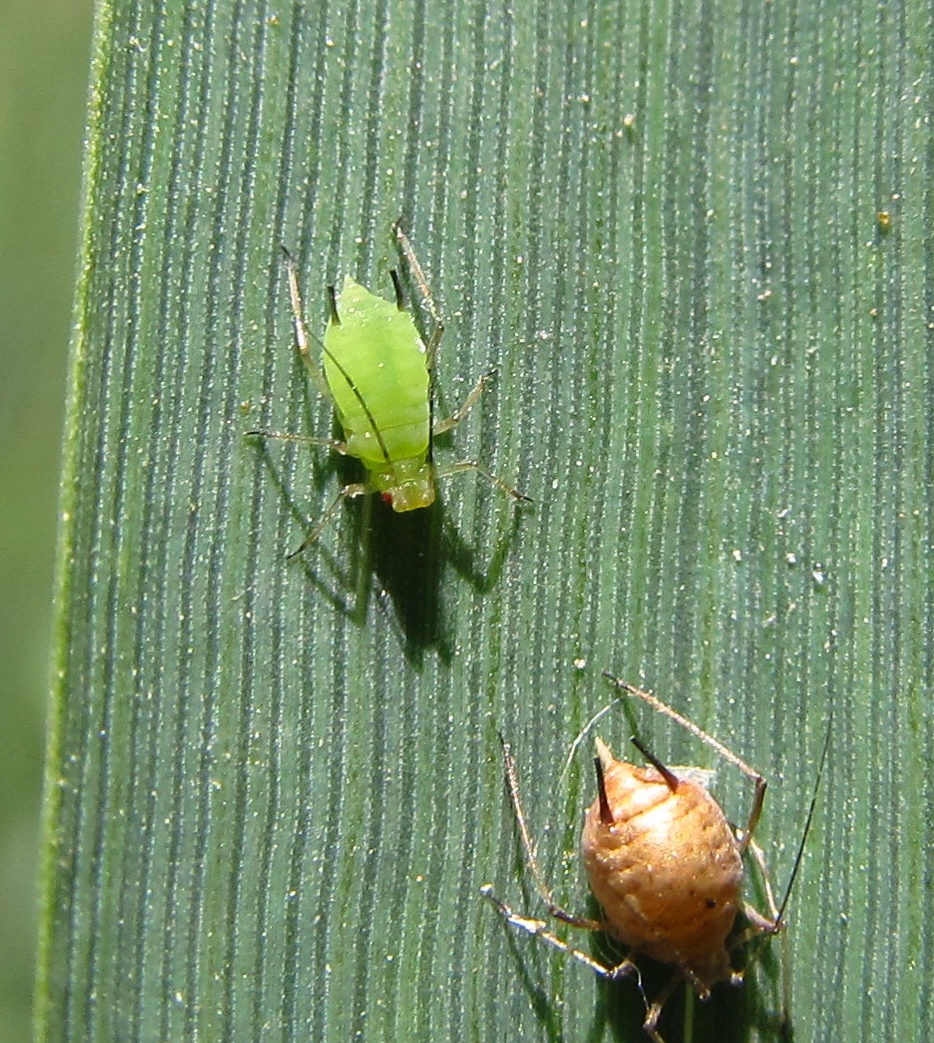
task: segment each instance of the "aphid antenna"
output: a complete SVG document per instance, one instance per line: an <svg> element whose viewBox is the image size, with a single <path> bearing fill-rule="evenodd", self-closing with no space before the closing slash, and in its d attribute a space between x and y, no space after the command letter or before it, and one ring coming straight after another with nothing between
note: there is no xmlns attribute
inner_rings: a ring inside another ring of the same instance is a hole
<svg viewBox="0 0 934 1043"><path fill-rule="evenodd" d="M426 365L429 372L431 392L429 400L431 430L433 437L451 429L461 422L480 396L493 371L483 374L460 409L450 417L440 422L435 422L434 370L437 353L445 329L445 325L423 269L402 224L401 214L392 227L408 266L435 325L426 347ZM477 471L493 484L517 500L532 503L531 499L509 485L482 465L475 461L462 461L438 469L435 477L439 479L467 471ZM397 304L401 302L402 292L397 272L390 270L396 288ZM429 460L434 456L429 444Z"/></svg>
<svg viewBox="0 0 934 1043"><path fill-rule="evenodd" d="M294 336L301 361L313 379L318 390L329 402L333 399L321 372L310 357L309 344L313 343L324 352L323 342L313 334L310 334L304 321L302 300L297 279L297 262L295 258L284 244L279 244L288 273ZM268 430L251 430L245 432L245 436L257 436L326 447L342 453L346 452L346 444L342 441Z"/></svg>
<svg viewBox="0 0 934 1043"><path fill-rule="evenodd" d="M802 865L805 847L813 823L821 781L830 745L833 720L833 709L831 705L820 757L807 815L790 876L770 930L764 932L764 940L759 943L760 947L773 935L778 933L784 925L784 915L790 899L791 893ZM752 959L756 956L754 951Z"/></svg>
<svg viewBox="0 0 934 1043"><path fill-rule="evenodd" d="M570 745L565 762L558 780L563 784L568 776L574 759L580 746L601 719L621 701L617 698L600 709L584 726Z"/></svg>
<svg viewBox="0 0 934 1043"><path fill-rule="evenodd" d="M737 838L741 854L745 853L760 817L767 786L766 779L728 748L708 733L653 695L638 688L604 671L603 676L624 691L639 698L662 714L666 715L713 749L729 763L734 765L753 781L755 788L754 796L749 816L745 828L740 830Z"/></svg>

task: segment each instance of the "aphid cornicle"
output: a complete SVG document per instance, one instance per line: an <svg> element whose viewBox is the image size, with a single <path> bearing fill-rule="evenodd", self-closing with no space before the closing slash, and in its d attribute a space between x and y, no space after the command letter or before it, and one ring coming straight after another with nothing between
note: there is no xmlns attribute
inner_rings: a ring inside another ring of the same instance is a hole
<svg viewBox="0 0 934 1043"><path fill-rule="evenodd" d="M302 360L324 396L332 402L344 434L344 440L319 439L265 431L250 431L250 435L288 439L321 445L360 460L367 472L365 481L345 485L325 515L292 557L300 553L316 540L346 498L377 492L399 513L426 507L434 503L436 479L470 470L477 471L517 500L529 500L476 461L463 461L437 468L432 461L432 438L458 425L478 399L490 375L482 375L460 409L445 421L433 420L433 379L435 358L445 327L409 239L397 222L392 228L436 326L426 345L404 303L401 281L395 269L390 271L395 293L394 303L373 294L347 275L340 291L328 286L329 323L320 347L322 369L312 361L295 260L283 247L288 278L296 346Z"/></svg>
<svg viewBox="0 0 934 1043"><path fill-rule="evenodd" d="M653 1001L646 999L645 1031L655 1043L665 1043L656 1028L663 1006L679 983L687 982L703 1000L717 982L741 983L744 971L732 966L732 953L755 936L766 940L784 928L784 912L816 805L817 789L829 745L829 723L802 841L782 904L776 907L763 855L753 840L766 789L765 779L717 740L653 696L605 674L626 693L638 697L689 730L755 782L755 792L745 827L734 830L705 786L712 774L699 769L667 768L636 739L632 740L650 763L643 767L616 760L604 741L596 739L597 795L587 812L581 838L581 855L592 890L604 914L599 921L570 914L555 903L538 863L534 842L521 805L516 764L509 745L502 742L507 785L530 871L551 916L572 926L605 933L629 949L622 961L610 967L550 932L547 922L522 916L496 897L490 884L480 889L510 924L534 935L585 964L605 979L617 980L634 974L642 989L637 962L641 955L675 967L674 976ZM748 850L759 866L769 913L764 915L742 899L743 857ZM742 929L736 923L740 912L746 920Z"/></svg>

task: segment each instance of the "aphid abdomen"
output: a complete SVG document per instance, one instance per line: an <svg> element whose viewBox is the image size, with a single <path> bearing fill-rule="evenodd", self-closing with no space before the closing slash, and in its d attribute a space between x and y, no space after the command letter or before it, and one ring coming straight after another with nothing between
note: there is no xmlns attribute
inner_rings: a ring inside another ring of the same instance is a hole
<svg viewBox="0 0 934 1043"><path fill-rule="evenodd" d="M718 805L702 786L681 777L673 790L658 771L611 759L603 764L606 795L614 820L609 826L602 821L599 798L589 809L582 836L582 854L592 889L604 912L607 931L624 944L659 961L682 967L703 989L732 976L725 942L741 904L742 861L736 840Z"/></svg>
<svg viewBox="0 0 934 1043"><path fill-rule="evenodd" d="M348 276L336 303L340 324L331 323L325 335L324 371L344 433L349 454L359 458L370 471L380 471L396 461L415 460L421 462L427 458L430 436L430 399L426 349L410 315L392 303L372 294Z"/></svg>

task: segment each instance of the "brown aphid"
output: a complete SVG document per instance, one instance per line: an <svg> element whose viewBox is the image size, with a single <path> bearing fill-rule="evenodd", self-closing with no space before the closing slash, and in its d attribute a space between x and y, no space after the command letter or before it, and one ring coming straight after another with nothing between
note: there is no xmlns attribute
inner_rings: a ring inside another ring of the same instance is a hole
<svg viewBox="0 0 934 1043"><path fill-rule="evenodd" d="M742 903L743 866L740 846L717 803L701 784L661 766L640 767L614 758L606 744L597 738L599 774L598 796L588 810L581 840L581 853L592 890L604 913L606 933L638 953L679 968L703 996L715 982L734 979L726 943Z"/></svg>
<svg viewBox="0 0 934 1043"><path fill-rule="evenodd" d="M615 981L633 974L642 990L637 961L643 955L676 968L673 977L651 1003L642 992L646 1005L644 1029L655 1043L665 1043L656 1028L663 1006L680 982L687 982L703 1000L717 982L741 983L744 971L732 968L731 952L757 936L765 940L784 928L784 910L800 861L816 803L817 788L829 744L829 722L808 817L792 875L780 909L775 905L763 854L751 839L762 809L767 781L717 740L653 696L605 674L617 686L675 720L753 780L756 789L744 829L734 830L705 786L713 774L696 768L667 768L636 739L632 740L649 763L645 768L615 759L606 743L596 739L597 796L587 812L581 840L582 857L593 892L603 911L603 919L595 920L570 914L555 903L538 863L533 840L521 804L516 765L509 744L502 742L506 780L530 871L552 917L582 929L604 932L628 948L626 958L609 967L551 932L546 921L521 916L496 897L490 884L480 889L510 924L534 935L586 965L603 978ZM769 915L763 915L742 899L743 857L748 850L760 868ZM748 921L745 929L735 930L740 910ZM786 1019L790 1001L786 993Z"/></svg>

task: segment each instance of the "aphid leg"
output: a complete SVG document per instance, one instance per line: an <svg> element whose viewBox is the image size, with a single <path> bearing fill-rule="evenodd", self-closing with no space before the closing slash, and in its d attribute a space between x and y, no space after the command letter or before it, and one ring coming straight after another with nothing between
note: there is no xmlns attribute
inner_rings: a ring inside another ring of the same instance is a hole
<svg viewBox="0 0 934 1043"><path fill-rule="evenodd" d="M740 770L755 783L755 791L752 804L745 828L739 831L737 841L741 854L745 853L761 814L767 783L764 777L711 735L654 696L604 671L604 676L622 690L638 697L658 711L668 716L719 753L723 758Z"/></svg>
<svg viewBox="0 0 934 1043"><path fill-rule="evenodd" d="M300 357L318 388L327 401L332 401L332 396L323 373L313 360L309 350L309 339L297 274L297 261L283 244L282 249L288 277L295 343ZM333 289L329 288L331 293L332 309L333 311Z"/></svg>
<svg viewBox="0 0 934 1043"><path fill-rule="evenodd" d="M511 746L500 736L502 748L505 777L514 814L520 833L528 867L541 897L553 917L569 924L585 929L599 931L604 929L602 922L576 916L567 912L556 903L546 882L538 860L534 841L522 806L518 778L518 773Z"/></svg>
<svg viewBox="0 0 934 1043"><path fill-rule="evenodd" d="M473 470L483 475L492 484L504 491L515 499L527 502L533 502L530 498L509 485L482 465L474 461L463 461L438 468L436 472L436 479L445 478L455 474Z"/></svg>
<svg viewBox="0 0 934 1043"><path fill-rule="evenodd" d="M783 913L776 903L764 854L755 841L750 841L749 850L758 867L764 893L769 910L769 916L765 916L748 902L743 902L743 912L749 923L748 927L730 941L730 951L739 949L754 939L761 939L766 943L773 935L781 933L781 948L782 1011L783 1039L785 1029L791 1025L792 983L790 946ZM733 972L733 984L741 983L745 975L745 968ZM746 966L750 966L756 959L758 952L754 951L749 957Z"/></svg>
<svg viewBox="0 0 934 1043"><path fill-rule="evenodd" d="M481 376L463 404L451 417L435 423L432 430L434 437L452 429L462 421L479 398L485 388L487 382L494 375L491 371Z"/></svg>
<svg viewBox="0 0 934 1043"><path fill-rule="evenodd" d="M473 470L485 476L489 481L514 498L522 501L531 502L530 498L519 492L479 463L472 461L464 461L438 468L435 477L440 478L467 471ZM432 432L435 436L450 430L462 421L481 395L488 380L494 375L491 371L481 376L463 404L452 416L433 425Z"/></svg>
<svg viewBox="0 0 934 1043"><path fill-rule="evenodd" d="M749 926L732 939L729 946L730 952L741 948L754 939L761 939L766 942L776 934L781 934L782 953L781 957L782 969L782 993L783 1023L791 1025L791 988L792 982L790 946L784 920L774 904L767 875L763 875L763 880L767 898L772 911L772 917L765 917L753 906L747 902L743 902L743 913L749 922ZM758 953L755 949L747 960L746 967L733 971L732 984L740 984L745 976L745 970L757 959ZM756 845L751 845L751 849L759 850ZM764 860L760 865L764 868Z"/></svg>
<svg viewBox="0 0 934 1043"><path fill-rule="evenodd" d="M517 768L510 745L500 736L502 746L505 778L516 822L519 829L527 864L541 898L554 918L577 928L594 931L602 931L606 928L602 922L569 913L556 903L539 864L534 842L521 802ZM549 930L546 921L521 916L494 895L492 885L483 885L480 893L493 904L508 923L544 940L549 944L587 966L601 977L608 980L617 980L635 973L641 990L641 977L637 967L628 957L612 967L608 967L581 950L570 945Z"/></svg>
<svg viewBox="0 0 934 1043"><path fill-rule="evenodd" d="M343 500L366 494L370 491L369 487L361 483L347 484L337 496L324 516L301 545L295 551L288 555L286 560L291 560L299 555L316 541L327 526L337 513Z"/></svg>
<svg viewBox="0 0 934 1043"><path fill-rule="evenodd" d="M657 1025L664 1006L670 998L674 991L684 980L683 974L674 974L654 1001L648 1007L645 1019L643 1023L643 1029L654 1043L666 1043L657 1030Z"/></svg>
<svg viewBox="0 0 934 1043"><path fill-rule="evenodd" d="M405 257L407 265L418 286L423 299L430 313L435 326L427 346L426 364L430 374L433 372L435 358L445 327L444 322L429 286L423 270L418 260L411 242L401 226L401 218L394 223L392 227Z"/></svg>
<svg viewBox="0 0 934 1043"><path fill-rule="evenodd" d="M746 909L746 914L750 921L757 924L761 927L776 932L783 926L782 915L776 903L771 883L771 876L766 861L764 853L759 845L751 839L748 848L758 867L770 915L767 919L754 910Z"/></svg>
<svg viewBox="0 0 934 1043"><path fill-rule="evenodd" d="M245 431L245 436L269 438L297 442L329 448L343 455L348 454L348 447L346 443L340 440L332 439L326 439L283 432L260 430Z"/></svg>
<svg viewBox="0 0 934 1043"><path fill-rule="evenodd" d="M426 366L433 380L435 360L445 327L438 307L411 242L402 227L400 218L392 226L410 271L418 286L423 299L435 325L426 349ZM435 476L439 478L474 469L482 474L492 483L516 499L531 502L529 498L502 480L480 464L469 460L438 469ZM491 373L482 375L461 408L453 416L432 425L432 434L437 435L449 430L458 424L466 415L480 396ZM397 279L393 278L399 300L399 289Z"/></svg>
<svg viewBox="0 0 934 1043"><path fill-rule="evenodd" d="M601 977L607 980L619 980L632 974L639 976L638 968L628 957L614 967L607 967L584 952L570 945L548 929L548 924L544 921L521 916L513 911L510 907L495 896L491 885L483 885L480 890L482 895L490 901L509 924L541 939L560 951L584 964ZM588 927L591 921L578 922L575 917L565 920L575 926Z"/></svg>

